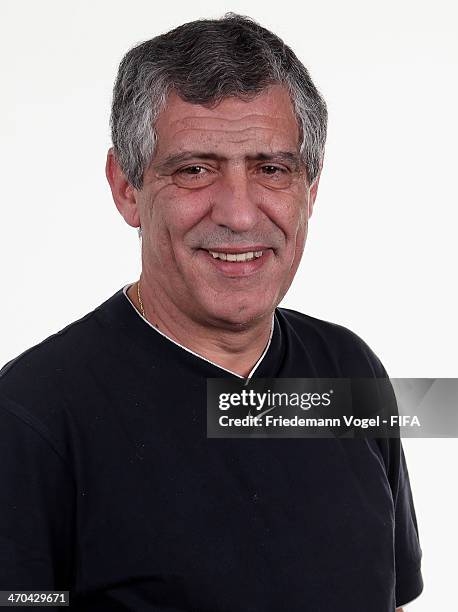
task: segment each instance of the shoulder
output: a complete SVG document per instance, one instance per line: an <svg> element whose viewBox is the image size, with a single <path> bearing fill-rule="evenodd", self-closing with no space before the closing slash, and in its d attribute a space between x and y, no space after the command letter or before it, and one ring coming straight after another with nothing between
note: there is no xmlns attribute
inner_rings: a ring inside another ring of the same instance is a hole
<svg viewBox="0 0 458 612"><path fill-rule="evenodd" d="M62 366L74 365L75 361L85 358L93 350L97 344L94 340L101 332L97 317L97 308L78 319L74 321L26 350L6 363L0 370L0 390L7 381L16 377L26 375L29 371L38 377L42 374L54 372L59 373Z"/></svg>
<svg viewBox="0 0 458 612"><path fill-rule="evenodd" d="M97 348L102 340L108 341L114 326L119 327L119 311L125 308L123 290L121 289L92 310L29 348L3 365L0 369L0 380L12 376L18 371L24 372L33 367L35 372L43 370L49 371L52 367L57 367L64 364L74 365L79 361L84 361L92 357L96 357Z"/></svg>
<svg viewBox="0 0 458 612"><path fill-rule="evenodd" d="M112 327L109 316L113 304L119 297L119 291L104 303L9 361L0 370L0 408L13 413L23 421L52 423L59 420L58 415L63 415L67 405L71 402L71 398L81 394L81 381L94 379L98 364L106 363L110 352L114 352L117 339L110 331Z"/></svg>
<svg viewBox="0 0 458 612"><path fill-rule="evenodd" d="M317 359L324 356L335 364L339 375L351 377L362 376L388 377L386 371L379 358L369 346L358 334L342 325L316 318L298 311L287 308L277 308L276 312L284 329L289 336L306 348L313 358Z"/></svg>
<svg viewBox="0 0 458 612"><path fill-rule="evenodd" d="M368 348L367 344L356 333L342 325L316 318L301 312L292 309L284 308L277 308L277 313L279 313L286 324L300 336L309 339L313 337L319 338L323 341L336 347L348 348L349 347Z"/></svg>

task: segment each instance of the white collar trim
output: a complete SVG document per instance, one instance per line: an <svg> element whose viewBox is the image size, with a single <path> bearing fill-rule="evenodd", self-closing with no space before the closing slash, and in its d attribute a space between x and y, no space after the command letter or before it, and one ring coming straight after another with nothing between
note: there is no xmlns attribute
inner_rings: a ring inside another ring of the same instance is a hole
<svg viewBox="0 0 458 612"><path fill-rule="evenodd" d="M130 299L127 293L128 288L133 284L131 282L123 287L123 293L131 306L140 318L153 329L171 342L195 356L229 373L240 378L246 378L239 374L228 369L212 361L193 351L187 347L177 342L161 331L153 325L145 318L142 315L137 309ZM262 354L247 376L247 380L251 378L258 367L260 365L270 346L273 334L275 313L273 313L272 318L271 330L268 342Z"/></svg>

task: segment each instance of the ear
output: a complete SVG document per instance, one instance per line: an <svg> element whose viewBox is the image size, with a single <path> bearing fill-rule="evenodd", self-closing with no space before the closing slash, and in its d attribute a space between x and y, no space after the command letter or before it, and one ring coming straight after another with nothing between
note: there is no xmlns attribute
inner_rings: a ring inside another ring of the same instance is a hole
<svg viewBox="0 0 458 612"><path fill-rule="evenodd" d="M313 207L317 196L318 187L321 174L321 169L309 190L309 206L308 217L309 219L312 215L313 211Z"/></svg>
<svg viewBox="0 0 458 612"><path fill-rule="evenodd" d="M127 180L117 160L113 146L108 150L105 170L107 179L111 189L113 199L119 212L123 217L127 224L133 227L140 227L140 219L135 189Z"/></svg>

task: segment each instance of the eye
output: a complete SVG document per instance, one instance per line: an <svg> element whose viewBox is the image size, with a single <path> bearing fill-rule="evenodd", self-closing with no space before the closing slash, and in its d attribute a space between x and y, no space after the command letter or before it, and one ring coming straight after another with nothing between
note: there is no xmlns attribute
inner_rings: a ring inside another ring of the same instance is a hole
<svg viewBox="0 0 458 612"><path fill-rule="evenodd" d="M287 171L283 168L272 165L265 165L261 168L263 172L263 173L272 176L276 174L286 173Z"/></svg>
<svg viewBox="0 0 458 612"><path fill-rule="evenodd" d="M185 174L185 175L198 176L204 173L200 171L205 171L207 169L203 167L198 165L192 165L194 166L189 166L178 170L178 173Z"/></svg>
<svg viewBox="0 0 458 612"><path fill-rule="evenodd" d="M285 189L290 187L293 177L291 171L285 167L270 164L266 164L258 167L258 180L262 183L264 183L266 187L272 188Z"/></svg>
<svg viewBox="0 0 458 612"><path fill-rule="evenodd" d="M208 168L198 164L193 164L177 169L174 175L174 181L179 187L188 188L198 188L208 186L215 180L217 173L214 171Z"/></svg>

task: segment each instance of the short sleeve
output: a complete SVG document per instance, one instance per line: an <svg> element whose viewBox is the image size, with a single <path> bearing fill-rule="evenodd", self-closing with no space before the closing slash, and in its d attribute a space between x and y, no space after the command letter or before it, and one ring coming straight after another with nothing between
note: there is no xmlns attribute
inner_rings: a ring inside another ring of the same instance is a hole
<svg viewBox="0 0 458 612"><path fill-rule="evenodd" d="M400 607L407 604L420 595L423 589L423 581L421 571L421 564L422 552L419 540L419 533L406 460L401 440L397 438L379 440L385 461L393 499L395 518L395 561L396 583L395 591L396 607Z"/></svg>
<svg viewBox="0 0 458 612"><path fill-rule="evenodd" d="M401 440L396 440L399 444L399 450L395 451L400 454L398 473L397 492L394 500L395 504L395 548L396 570L396 605L399 607L408 603L417 597L423 591L423 581L421 571L421 561L422 553L419 541L419 533L406 462Z"/></svg>
<svg viewBox="0 0 458 612"><path fill-rule="evenodd" d="M422 553L419 540L419 533L407 465L401 439L400 437L376 439L382 452L386 471L389 481L393 499L395 519L395 561L396 583L395 591L396 607L400 607L407 604L420 595L423 589L423 581L421 571L421 563ZM379 359L365 343L361 341L366 356L371 366L373 374L376 378L389 378L385 368ZM389 393L396 403L394 391L390 383L390 389Z"/></svg>
<svg viewBox="0 0 458 612"><path fill-rule="evenodd" d="M72 571L72 541L74 485L69 470L48 438L46 432L23 407L8 399L0 396L0 590L49 590L69 590L69 582Z"/></svg>

